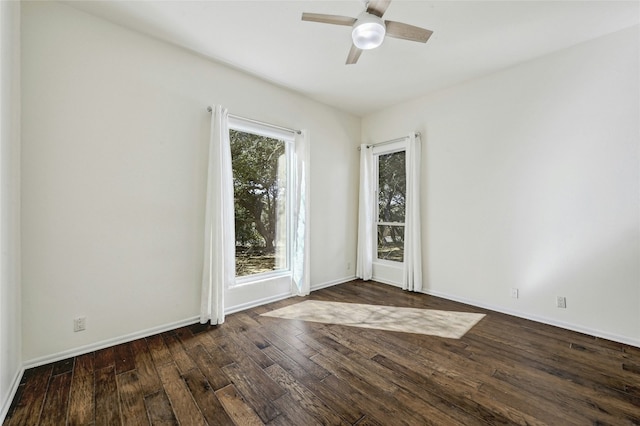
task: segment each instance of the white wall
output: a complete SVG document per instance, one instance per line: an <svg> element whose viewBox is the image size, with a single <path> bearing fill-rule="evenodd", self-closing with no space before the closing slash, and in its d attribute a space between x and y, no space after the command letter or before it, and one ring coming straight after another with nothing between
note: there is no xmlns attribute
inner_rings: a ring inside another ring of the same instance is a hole
<svg viewBox="0 0 640 426"><path fill-rule="evenodd" d="M422 206L425 286L427 292L640 345L640 259L639 56L638 26L403 104L363 118L363 141L370 142L391 139L415 130L423 133L423 201ZM567 297L567 309L555 308L555 296ZM520 299L511 299L510 288L519 288Z"/></svg>
<svg viewBox="0 0 640 426"><path fill-rule="evenodd" d="M1 1L0 6L0 185L0 423L4 418L11 402L11 398L19 382L22 369L21 345L20 284L19 184L20 140L20 3Z"/></svg>
<svg viewBox="0 0 640 426"><path fill-rule="evenodd" d="M159 41L143 36L57 3L24 2L22 9L22 91L23 109L22 196L24 359L27 364L49 360L71 351L193 319L199 314L199 304L207 145L210 116L205 107L215 103L226 105L231 113L288 127L308 129L311 136L311 286L347 279L354 274L345 265L354 262L358 163L356 146L360 138L360 119ZM87 331L72 332L72 318L87 315Z"/></svg>

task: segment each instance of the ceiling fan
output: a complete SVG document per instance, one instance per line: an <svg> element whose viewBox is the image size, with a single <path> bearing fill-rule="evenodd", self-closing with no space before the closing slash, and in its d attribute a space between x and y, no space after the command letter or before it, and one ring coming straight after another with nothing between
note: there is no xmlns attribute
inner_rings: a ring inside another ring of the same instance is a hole
<svg viewBox="0 0 640 426"><path fill-rule="evenodd" d="M302 20L307 21L347 26L352 26L352 45L345 64L356 64L363 50L369 50L380 46L386 36L407 40L426 43L433 31L414 26L404 23L382 19L383 15L391 2L391 0L372 0L367 3L367 9L356 18L344 16L310 13L302 13Z"/></svg>

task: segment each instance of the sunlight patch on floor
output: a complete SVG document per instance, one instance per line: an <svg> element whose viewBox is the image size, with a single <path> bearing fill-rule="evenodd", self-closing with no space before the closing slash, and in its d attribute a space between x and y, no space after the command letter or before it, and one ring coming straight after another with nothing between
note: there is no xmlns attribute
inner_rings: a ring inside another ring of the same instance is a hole
<svg viewBox="0 0 640 426"><path fill-rule="evenodd" d="M484 314L388 306L310 300L262 314L264 316L350 326L357 327L401 332L422 334L450 338L459 339L485 316Z"/></svg>

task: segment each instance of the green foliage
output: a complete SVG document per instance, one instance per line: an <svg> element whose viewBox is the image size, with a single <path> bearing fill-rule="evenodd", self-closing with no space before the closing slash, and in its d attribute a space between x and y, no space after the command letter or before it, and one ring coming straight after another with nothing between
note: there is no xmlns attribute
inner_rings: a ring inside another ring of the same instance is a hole
<svg viewBox="0 0 640 426"><path fill-rule="evenodd" d="M378 222L397 223L405 223L406 189L406 151L400 151L378 156ZM402 262L404 245L404 226L379 225L378 230L378 258Z"/></svg>
<svg viewBox="0 0 640 426"><path fill-rule="evenodd" d="M378 159L378 201L379 221L384 222L398 222L403 223L405 219L406 176L405 155L405 150L393 153L380 155Z"/></svg>
<svg viewBox="0 0 640 426"><path fill-rule="evenodd" d="M235 206L235 227L237 244L244 246L262 247L267 252L273 252L276 231L278 204L283 200L285 188L278 185L278 169L279 161L285 153L285 145L283 141L234 130L230 130L231 152L232 156Z"/></svg>

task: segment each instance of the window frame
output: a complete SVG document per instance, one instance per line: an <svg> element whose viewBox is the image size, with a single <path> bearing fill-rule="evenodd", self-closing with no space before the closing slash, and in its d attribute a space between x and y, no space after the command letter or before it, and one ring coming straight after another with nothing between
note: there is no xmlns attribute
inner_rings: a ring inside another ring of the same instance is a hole
<svg viewBox="0 0 640 426"><path fill-rule="evenodd" d="M235 117L229 116L228 125L228 129L279 140L285 142L286 180L285 190L287 195L286 200L286 242L285 246L286 254L285 256L286 268L254 274L242 276L235 275L234 283L229 288L235 288L279 278L292 277L292 264L294 206L292 196L294 187L293 176L293 160L295 137L293 133L275 126L257 122L239 117ZM234 251L234 262L235 260L235 249Z"/></svg>
<svg viewBox="0 0 640 426"><path fill-rule="evenodd" d="M379 207L379 157L382 155L392 154L398 152L406 152L407 148L407 139L378 145L372 147L373 165L374 199L373 224L372 235L374 235L372 247L373 255L372 262L385 265L392 267L401 267L404 263L404 254L402 262L393 260L383 259L378 257L378 226L400 226L406 229L406 210L405 213L405 222L379 222ZM406 179L406 163L405 165L405 181ZM406 238L405 235L403 242Z"/></svg>

